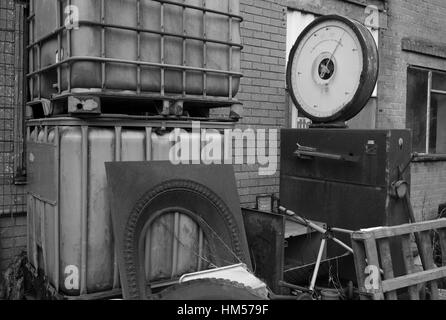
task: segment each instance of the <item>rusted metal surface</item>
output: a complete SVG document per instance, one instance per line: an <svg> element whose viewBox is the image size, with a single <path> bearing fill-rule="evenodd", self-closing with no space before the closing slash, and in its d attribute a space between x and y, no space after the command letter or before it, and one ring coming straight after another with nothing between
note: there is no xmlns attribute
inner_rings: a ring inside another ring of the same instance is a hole
<svg viewBox="0 0 446 320"><path fill-rule="evenodd" d="M242 208L242 212L244 220L246 234L247 238L253 266L256 276L265 281L270 289L277 294L281 294L279 283L283 278L285 227L285 217L282 215Z"/></svg>
<svg viewBox="0 0 446 320"><path fill-rule="evenodd" d="M200 246L196 241L202 241L200 236L191 238L195 243L192 249L194 262L201 258L204 268L207 263L220 267L242 262L252 269L242 216L232 166L226 165L173 165L167 161L157 162L114 162L106 163L107 177L110 190L110 201L114 233L116 242L120 274L124 298L137 299L145 299L150 292L151 283L146 278L146 228L151 228L159 217L169 219L169 213L176 213L169 224L178 227L182 227L179 220L182 215L186 215L203 230L203 239L207 239L209 249L200 251ZM178 267L179 249L183 244L174 240L167 254L177 261L165 267L172 272L170 265ZM154 255L150 260L155 260L155 263L164 263L160 260L173 261ZM159 237L154 239L157 243L149 245L165 247ZM170 275L175 277L175 273Z"/></svg>
<svg viewBox="0 0 446 320"><path fill-rule="evenodd" d="M409 221L404 201L391 197L389 193L392 182L399 180L410 181L410 173L408 169L400 177L399 172L409 163L411 155L411 136L408 130L360 130L338 129L310 129L308 130L283 130L281 138L281 204L307 219L324 222L329 226L355 230L368 227L402 224ZM298 148L296 144L317 149L325 154L354 156L358 161L346 161L341 157L318 157L311 154L305 158L297 157L295 153ZM343 254L339 248L328 246L328 258ZM349 244L349 236L339 235L339 239ZM343 270L350 269L349 273L354 271L350 266L346 266Z"/></svg>

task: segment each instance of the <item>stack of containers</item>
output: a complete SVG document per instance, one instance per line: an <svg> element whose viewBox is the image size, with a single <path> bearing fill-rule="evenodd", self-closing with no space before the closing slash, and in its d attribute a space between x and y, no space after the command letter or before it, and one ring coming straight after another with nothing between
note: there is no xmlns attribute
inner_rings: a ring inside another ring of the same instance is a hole
<svg viewBox="0 0 446 320"><path fill-rule="evenodd" d="M240 31L239 0L31 0L29 23L29 118L27 126L28 174L28 256L32 267L43 272L50 286L58 295L83 298L110 296L120 291L119 278L107 192L107 182L104 163L110 161L147 161L168 160L174 142L171 138L171 131L181 129L182 139L197 147L192 148L191 160L200 160L202 141L223 141L222 129L234 127L233 121L202 119L200 131L191 132L193 118L186 116L214 107L231 106L237 103L236 97L240 81ZM150 230L153 248L146 249L148 257L163 251L171 258L153 259L146 279L152 283L163 282L177 278L182 274L206 267L181 249L171 253L159 243L166 243L165 233L155 224ZM206 252L206 240L194 221L184 216L177 218L188 232L179 231L175 236L182 242L198 243L202 252ZM165 266L166 261L173 261L170 266Z"/></svg>

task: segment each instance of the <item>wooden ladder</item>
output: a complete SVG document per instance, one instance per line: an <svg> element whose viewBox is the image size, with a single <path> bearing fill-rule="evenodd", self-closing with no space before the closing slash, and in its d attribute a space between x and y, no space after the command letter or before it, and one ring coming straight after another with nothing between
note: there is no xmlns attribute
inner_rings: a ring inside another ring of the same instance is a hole
<svg viewBox="0 0 446 320"><path fill-rule="evenodd" d="M423 222L406 224L397 226L372 228L358 231L352 234L352 242L359 292L361 299L371 298L377 300L393 300L402 299L405 290L409 295L410 300L420 300L418 285L427 283L430 293L430 300L439 300L438 280L446 277L446 218ZM434 263L431 234L435 229L437 231L441 249L442 267L436 267ZM423 271L419 272L415 270L414 258L411 249L411 234L417 238L418 250L422 261ZM404 274L396 276L394 268L395 262L391 259L396 256L399 261L403 260Z"/></svg>

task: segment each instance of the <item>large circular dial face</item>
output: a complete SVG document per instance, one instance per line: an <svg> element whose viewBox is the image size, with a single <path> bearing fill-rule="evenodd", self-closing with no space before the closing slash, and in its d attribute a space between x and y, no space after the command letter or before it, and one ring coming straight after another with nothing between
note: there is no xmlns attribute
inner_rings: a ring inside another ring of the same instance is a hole
<svg viewBox="0 0 446 320"><path fill-rule="evenodd" d="M343 109L352 107L351 105L361 87L361 80L364 70L368 68L369 61L364 61L364 57L367 57L365 42L370 40L368 37L364 42L364 37L368 31L365 27L362 31L354 30L360 28L356 23L350 22L345 18L326 18L315 22L305 29L292 50L288 68L288 79L291 83L292 96L302 111L314 120L332 119L336 115L342 113Z"/></svg>

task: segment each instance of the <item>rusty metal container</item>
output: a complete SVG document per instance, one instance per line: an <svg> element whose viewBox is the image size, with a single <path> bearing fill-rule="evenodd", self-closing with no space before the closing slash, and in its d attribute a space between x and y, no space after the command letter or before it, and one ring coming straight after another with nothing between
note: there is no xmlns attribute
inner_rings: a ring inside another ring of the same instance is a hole
<svg viewBox="0 0 446 320"><path fill-rule="evenodd" d="M391 183L401 179L410 180L410 172L407 168L411 155L411 134L409 130L362 130L340 129L300 129L296 130L282 130L281 151L281 203L288 208L310 219L328 224L329 226L357 230L361 228L402 224L408 220L404 210L400 208L402 204L391 197L390 193ZM309 148L305 155L298 154L299 146ZM403 175L399 175L399 169L406 169Z"/></svg>
<svg viewBox="0 0 446 320"><path fill-rule="evenodd" d="M281 130L281 172L280 183L281 205L308 219L326 224L330 227L336 227L351 230L357 230L365 228L403 224L410 221L404 201L392 195L392 183L401 180L410 181L409 165L411 160L412 138L410 130L366 130L314 128L310 129L297 129ZM339 274L346 279L356 280L352 256L346 258L347 262L339 263ZM330 242L327 251L327 259L341 256L346 252L343 248ZM314 257L314 249L306 243L300 248L302 257L307 254ZM339 234L338 237L347 244L351 243L350 236ZM393 258L395 266L402 261L398 255Z"/></svg>
<svg viewBox="0 0 446 320"><path fill-rule="evenodd" d="M114 161L146 161L169 160L169 153L175 142L168 136L172 130L191 128L191 122L176 122L108 119L86 121L70 118L55 118L29 121L27 126L28 132L27 136L29 193L28 198L28 257L35 270L42 270L52 286L62 295L78 297L101 292L112 291L119 288L119 279L107 192L108 187L104 163ZM197 261L197 257L186 250L179 248L173 252L172 245L172 235L166 233L162 226L169 225L176 231L175 237L182 243L198 246L197 250L206 256L207 244L198 225L188 217L183 215L164 216L147 231L150 235L145 252L147 257L154 257L147 268L147 280L153 283L170 281L185 273L205 269L206 265ZM203 131L184 133L184 139L197 147L189 156L191 160L199 160L202 140L223 141L223 135L216 129ZM201 128L229 128L231 124L213 123L201 124Z"/></svg>
<svg viewBox="0 0 446 320"><path fill-rule="evenodd" d="M232 104L239 87L241 47L239 5L239 0L119 0L30 0L29 83L31 100L50 99L72 94L91 94L105 96L143 97L148 99L193 101L197 103Z"/></svg>

